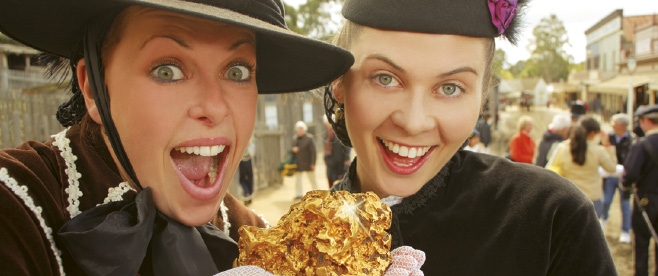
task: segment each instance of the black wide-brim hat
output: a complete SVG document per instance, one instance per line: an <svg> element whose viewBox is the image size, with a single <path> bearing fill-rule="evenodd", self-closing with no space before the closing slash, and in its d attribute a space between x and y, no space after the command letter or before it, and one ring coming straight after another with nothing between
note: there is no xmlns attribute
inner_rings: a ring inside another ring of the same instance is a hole
<svg viewBox="0 0 658 276"><path fill-rule="evenodd" d="M256 33L256 51L258 67L256 75L259 94L305 91L322 86L339 77L353 65L354 59L349 52L327 43L302 36L289 30L285 24L283 7L280 0L197 0L191 1L169 0L2 0L0 6L0 32L26 45L42 51L70 59L83 38L87 25L102 14L134 5L146 6L247 28Z"/></svg>

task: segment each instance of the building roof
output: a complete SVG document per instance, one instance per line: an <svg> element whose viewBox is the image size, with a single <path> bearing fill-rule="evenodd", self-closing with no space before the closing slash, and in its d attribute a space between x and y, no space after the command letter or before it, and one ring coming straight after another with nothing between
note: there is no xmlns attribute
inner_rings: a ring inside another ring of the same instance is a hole
<svg viewBox="0 0 658 276"><path fill-rule="evenodd" d="M0 53L19 54L28 54L35 55L40 53L40 51L38 51L32 48L26 46L10 44L0 44Z"/></svg>

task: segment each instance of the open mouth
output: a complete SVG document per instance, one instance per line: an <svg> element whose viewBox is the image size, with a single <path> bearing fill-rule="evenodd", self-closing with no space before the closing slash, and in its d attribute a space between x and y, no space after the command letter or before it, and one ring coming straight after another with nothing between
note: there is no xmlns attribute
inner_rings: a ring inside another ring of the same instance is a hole
<svg viewBox="0 0 658 276"><path fill-rule="evenodd" d="M179 147L172 150L170 154L183 188L191 196L200 200L206 200L214 197L221 189L221 178L223 178L223 173L226 166L226 158L229 151L227 146L223 145L214 145L212 146L201 146Z"/></svg>
<svg viewBox="0 0 658 276"><path fill-rule="evenodd" d="M380 147L384 154L384 160L388 167L393 171L400 174L410 174L418 170L426 160L425 156L435 148L432 146L414 146L402 145L392 141L385 140L378 137L381 147Z"/></svg>

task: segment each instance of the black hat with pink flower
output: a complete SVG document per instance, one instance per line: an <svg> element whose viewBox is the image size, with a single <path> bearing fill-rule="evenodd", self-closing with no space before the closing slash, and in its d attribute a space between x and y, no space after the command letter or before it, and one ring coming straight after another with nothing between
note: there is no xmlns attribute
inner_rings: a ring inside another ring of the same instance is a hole
<svg viewBox="0 0 658 276"><path fill-rule="evenodd" d="M502 36L515 45L519 34L520 16L528 0L522 0L346 0L342 10L343 16L350 21L363 25L379 29L416 32L442 34L450 34L477 37L485 37L492 38Z"/></svg>

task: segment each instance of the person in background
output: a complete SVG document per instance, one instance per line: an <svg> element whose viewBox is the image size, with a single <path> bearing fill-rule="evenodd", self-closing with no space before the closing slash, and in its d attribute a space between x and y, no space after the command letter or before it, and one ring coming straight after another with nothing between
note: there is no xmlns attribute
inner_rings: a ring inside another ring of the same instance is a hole
<svg viewBox="0 0 658 276"><path fill-rule="evenodd" d="M464 148L464 150L475 152L484 153L488 153L488 150L485 145L481 142L480 138L480 134L478 130L473 130L472 136L468 139L468 143L467 144Z"/></svg>
<svg viewBox="0 0 658 276"><path fill-rule="evenodd" d="M350 154L351 148L344 146L336 136L326 116L322 119L327 130L324 145L324 159L326 166L326 171L329 189L333 186L334 182L341 179L347 170L350 160Z"/></svg>
<svg viewBox="0 0 658 276"><path fill-rule="evenodd" d="M407 245L425 252L426 261L420 268L427 275L614 275L616 270L591 202L569 181L547 170L534 166L512 162L500 157L460 150L475 128L491 84L493 56L497 37L513 40L521 22L518 15L525 13L525 1L501 0L418 0L414 1L384 0L345 0L342 13L346 19L334 40L335 44L352 52L357 62L342 76L325 89L325 112L340 140L356 152L347 175L331 189L355 192L373 192L391 207L393 215L390 229L392 248Z"/></svg>
<svg viewBox="0 0 658 276"><path fill-rule="evenodd" d="M638 119L639 125L645 134L645 138L641 139L636 143L631 146L630 150L624 160L624 172L622 178L622 184L626 190L631 189L634 183L640 203L646 203L641 206L635 200L633 206L631 223L634 235L634 240L633 244L635 275L640 276L648 275L649 249L652 237L650 230L645 221L642 214L642 208L645 210L654 229L658 229L658 105L640 106L635 113ZM655 264L658 265L658 258Z"/></svg>
<svg viewBox="0 0 658 276"><path fill-rule="evenodd" d="M311 184L313 190L317 190L318 188L316 181L315 174L316 150L313 136L307 132L308 128L306 124L302 121L297 121L295 125L296 134L293 140L293 144L292 151L295 155L297 166L295 196L295 200L301 199L304 195L302 179L302 174L306 175Z"/></svg>
<svg viewBox="0 0 658 276"><path fill-rule="evenodd" d="M242 193L244 205L249 206L252 202L253 193L254 187L254 180L253 165L252 161L255 153L255 148L254 137L252 136L239 164L239 182L242 189Z"/></svg>
<svg viewBox="0 0 658 276"><path fill-rule="evenodd" d="M603 191L601 187L602 180L599 174L599 167L602 167L606 172L614 173L616 169L616 151L614 146L610 143L608 135L600 129L600 125L597 120L591 117L582 117L579 121L579 125L574 130L569 139L559 143L556 149L549 159L546 168L552 169L557 167L563 177L571 181L576 186L593 202L598 219L602 217L603 209L602 201L603 197Z"/></svg>
<svg viewBox="0 0 658 276"><path fill-rule="evenodd" d="M0 31L19 42L51 54L43 58L51 72L62 72L70 77L70 100L58 107L57 118L66 129L44 142L28 141L15 148L0 150L0 275L213 275L233 267L233 261L238 257L237 230L242 225L265 226L264 221L227 193L255 125L258 94L305 90L323 85L344 73L354 61L350 53L332 45L296 34L285 26L283 4L277 0L252 0L248 6L225 0L186 1L170 0L105 0L101 1L72 0L68 1L1 1Z"/></svg>
<svg viewBox="0 0 658 276"><path fill-rule="evenodd" d="M533 128L533 119L529 116L524 115L519 118L517 122L517 126L518 132L511 137L509 142L510 156L512 160L516 162L527 163L532 164L534 154L536 145L534 139L530 135L530 133Z"/></svg>
<svg viewBox="0 0 658 276"><path fill-rule="evenodd" d="M582 100L571 101L570 106L571 122L571 126L569 130L569 133L567 137L570 137L573 131L577 126L578 128L578 122L581 116L585 115L587 113L586 108Z"/></svg>
<svg viewBox="0 0 658 276"><path fill-rule="evenodd" d="M538 146L537 151L535 157L535 165L542 167L545 167L547 163L550 156L559 143L566 139L571 125L571 121L568 115L562 114L556 114L549 125L547 130L544 134Z"/></svg>
<svg viewBox="0 0 658 276"><path fill-rule="evenodd" d="M484 144L487 154L489 151L489 145L492 141L491 125L487 122L490 118L490 116L488 115L481 115L477 123L476 129L479 133L479 140Z"/></svg>
<svg viewBox="0 0 658 276"><path fill-rule="evenodd" d="M633 136L628 129L630 122L627 114L616 114L611 117L610 124L612 128L612 132L608 134L610 143L615 146L617 161L617 173L607 175L603 180L603 187L604 193L602 223L604 230L609 216L609 210L616 191L620 191L619 195L622 218L621 229L619 241L623 243L630 243L631 239L630 235L631 221L630 192L621 190L620 179L620 174L623 170L623 165L627 155L633 142Z"/></svg>

